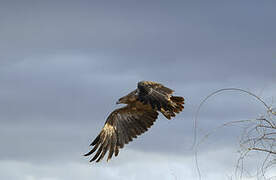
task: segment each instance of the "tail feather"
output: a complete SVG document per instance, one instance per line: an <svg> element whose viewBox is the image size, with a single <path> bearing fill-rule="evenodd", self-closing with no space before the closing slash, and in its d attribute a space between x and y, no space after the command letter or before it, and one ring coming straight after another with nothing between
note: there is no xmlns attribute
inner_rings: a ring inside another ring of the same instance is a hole
<svg viewBox="0 0 276 180"><path fill-rule="evenodd" d="M177 114L175 113L180 113L184 108L183 103L184 105L184 98L179 96L171 96L170 99L172 102L173 109L171 110L167 110L161 109L161 113L168 119L172 119L170 118L173 117Z"/></svg>
<svg viewBox="0 0 276 180"><path fill-rule="evenodd" d="M176 103L184 104L184 98L180 96L173 96L169 98L171 99L171 100Z"/></svg>
<svg viewBox="0 0 276 180"><path fill-rule="evenodd" d="M184 98L179 96L172 96L170 99L176 104L175 107L174 111L178 112L177 113L182 111L184 108L183 103L184 105Z"/></svg>

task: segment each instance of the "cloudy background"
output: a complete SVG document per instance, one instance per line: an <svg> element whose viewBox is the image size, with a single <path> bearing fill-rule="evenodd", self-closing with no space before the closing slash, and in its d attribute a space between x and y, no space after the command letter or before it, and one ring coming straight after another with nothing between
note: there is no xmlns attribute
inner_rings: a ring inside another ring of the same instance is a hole
<svg viewBox="0 0 276 180"><path fill-rule="evenodd" d="M276 90L276 34L276 1L269 0L263 1L252 0L238 1L118 1L74 1L70 0L50 1L27 0L21 1L9 1L1 0L0 11L0 151L0 180L85 180L98 179L105 180L114 179L123 180L150 179L155 180L194 179L198 178L194 158L194 152L191 148L193 141L193 122L196 109L203 98L217 89L229 87L243 88L259 95L269 104L273 103ZM186 99L185 110L173 120L169 121L160 116L156 124L150 130L120 151L119 156L112 159L110 163L88 164L88 158L81 156L89 150L88 145L99 132L109 113L120 106L115 105L116 100L136 87L136 83L141 80L151 80L160 82L175 90L177 95L183 95ZM199 163L202 173L202 179L211 180L227 179L233 175L237 158L239 128L226 128L218 131L206 141L199 153ZM198 126L206 132L228 121L255 118L264 113L265 109L260 103L248 96L228 91L209 100L200 112ZM252 170L257 159L252 158L248 168Z"/></svg>

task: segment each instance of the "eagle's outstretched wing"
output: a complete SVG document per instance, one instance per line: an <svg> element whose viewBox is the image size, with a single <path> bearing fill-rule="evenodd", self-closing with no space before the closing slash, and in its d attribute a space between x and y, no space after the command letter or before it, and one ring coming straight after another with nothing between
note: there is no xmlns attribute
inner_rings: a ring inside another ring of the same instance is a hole
<svg viewBox="0 0 276 180"><path fill-rule="evenodd" d="M140 81L142 82L138 82L138 100L145 104L150 104L154 110L155 109L161 111L162 108L163 110L164 111L169 111L174 112L174 110L177 105L178 104L175 104L171 98L172 93L174 92L173 90L162 85L162 84L150 81ZM184 98L180 97L178 97L183 99L178 99L184 103Z"/></svg>
<svg viewBox="0 0 276 180"><path fill-rule="evenodd" d="M91 144L91 146L94 146L92 150L85 155L86 157L90 155L97 150L96 154L94 156L90 161L91 162L95 160L98 162L103 158L109 150L107 161L112 158L114 152L116 157L119 152L119 148L123 148L124 144L126 144L131 141L139 135L143 133L149 129L153 124L157 118L158 114L157 112L152 110L146 109L139 109L129 106L124 107L116 110L111 113L107 119L105 124L99 135L96 138Z"/></svg>

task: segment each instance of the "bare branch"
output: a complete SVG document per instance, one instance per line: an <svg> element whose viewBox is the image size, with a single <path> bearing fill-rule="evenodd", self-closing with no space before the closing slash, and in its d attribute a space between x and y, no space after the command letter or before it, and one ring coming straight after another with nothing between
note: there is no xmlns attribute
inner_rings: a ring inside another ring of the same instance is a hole
<svg viewBox="0 0 276 180"><path fill-rule="evenodd" d="M272 179L273 176L267 177L268 168L275 168L276 162L276 119L275 117L276 113L275 111L276 109L269 106L259 97L251 92L236 88L224 88L216 91L207 96L200 104L196 112L194 124L194 140L193 147L195 147L195 155L196 165L199 177L201 180L201 176L200 169L198 163L198 157L197 157L199 146L205 140L213 133L218 130L224 127L229 126L238 125L243 128L243 132L240 138L240 156L237 163L236 168L236 175L237 179L243 179L243 176L252 177L256 177L258 179L263 179L265 180ZM263 104L265 108L267 113L261 117L256 119L247 120L233 121L225 123L218 127L213 129L204 135L202 139L197 143L197 121L200 109L207 100L212 96L223 91L237 91L246 93L255 98ZM265 157L260 166L256 165L257 170L255 175L251 176L249 172L245 166L244 161L249 159L250 155L254 155L253 151L258 152L262 152L262 157Z"/></svg>
<svg viewBox="0 0 276 180"><path fill-rule="evenodd" d="M252 148L248 148L248 150L253 150L267 152L272 154L276 154L276 152L274 151L269 150L265 149L263 149L254 147Z"/></svg>

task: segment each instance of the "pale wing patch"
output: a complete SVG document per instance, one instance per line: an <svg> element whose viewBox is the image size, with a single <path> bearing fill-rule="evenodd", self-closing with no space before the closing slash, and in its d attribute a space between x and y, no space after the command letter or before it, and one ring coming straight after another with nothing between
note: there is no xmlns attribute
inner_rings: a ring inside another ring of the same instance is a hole
<svg viewBox="0 0 276 180"><path fill-rule="evenodd" d="M108 151L110 152L108 156L107 161L112 158L114 152L116 157L119 152L119 148L123 148L124 144L128 144L131 141L146 131L151 127L156 119L157 119L158 113L154 111L146 109L142 109L130 106L125 107L121 108L114 111L110 114L101 132L91 144L91 146L94 146L92 150L88 153L84 155L86 156L90 155L95 152L97 153L94 156L89 162L96 160L97 163L103 158Z"/></svg>

